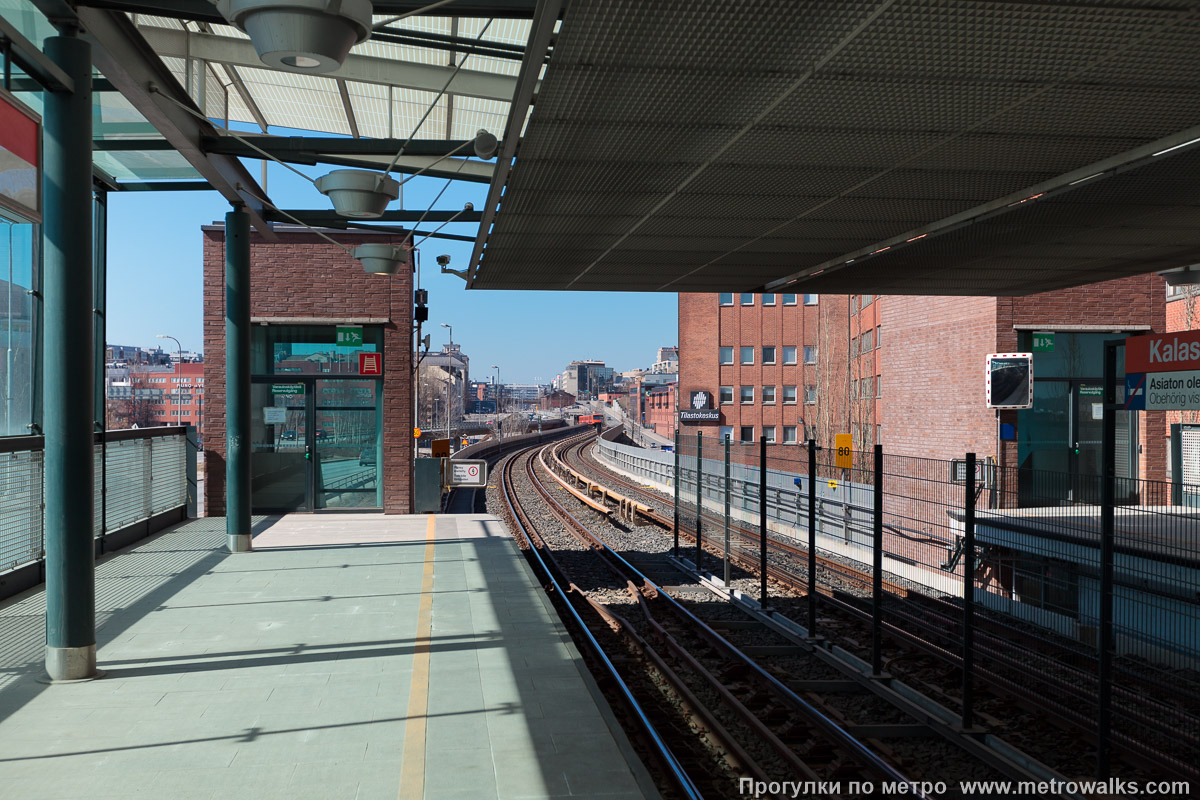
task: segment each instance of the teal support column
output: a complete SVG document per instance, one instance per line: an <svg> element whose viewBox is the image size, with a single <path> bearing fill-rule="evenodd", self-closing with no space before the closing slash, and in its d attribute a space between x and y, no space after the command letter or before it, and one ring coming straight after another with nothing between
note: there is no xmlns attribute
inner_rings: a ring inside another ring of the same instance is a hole
<svg viewBox="0 0 1200 800"><path fill-rule="evenodd" d="M250 331L250 233L249 216L243 207L238 206L226 214L225 237L225 290L226 310L225 327L226 373L226 522L228 548L232 554L251 551L251 480Z"/></svg>
<svg viewBox="0 0 1200 800"><path fill-rule="evenodd" d="M92 215L92 106L90 45L70 33L45 39L44 53L74 81L74 93L43 92L44 302L44 346L43 353L45 464L46 671L53 682L96 678L93 430L94 414Z"/></svg>

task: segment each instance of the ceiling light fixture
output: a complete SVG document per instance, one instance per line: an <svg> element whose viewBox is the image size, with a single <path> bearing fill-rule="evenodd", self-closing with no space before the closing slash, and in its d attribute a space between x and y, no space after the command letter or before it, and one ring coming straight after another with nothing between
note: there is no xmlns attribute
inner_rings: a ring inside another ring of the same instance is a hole
<svg viewBox="0 0 1200 800"><path fill-rule="evenodd" d="M218 0L217 7L226 20L249 36L261 60L268 66L289 71L324 73L337 71L353 46L366 40L370 36L373 7L371 0Z"/></svg>
<svg viewBox="0 0 1200 800"><path fill-rule="evenodd" d="M315 181L316 188L330 198L336 212L341 216L357 218L376 218L381 217L390 202L398 198L400 187L399 182L384 173L369 170L341 169L330 172Z"/></svg>
<svg viewBox="0 0 1200 800"><path fill-rule="evenodd" d="M368 243L359 245L353 250L353 256L361 262L366 273L380 275L395 275L402 268L409 265L409 251L402 246L382 243Z"/></svg>

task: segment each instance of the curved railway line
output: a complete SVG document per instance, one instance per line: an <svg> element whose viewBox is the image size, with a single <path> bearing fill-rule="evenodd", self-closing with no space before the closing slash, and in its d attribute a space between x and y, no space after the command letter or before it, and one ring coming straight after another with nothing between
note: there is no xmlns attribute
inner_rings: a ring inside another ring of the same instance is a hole
<svg viewBox="0 0 1200 800"><path fill-rule="evenodd" d="M977 698L981 722L1027 749L1054 754L1057 769L1087 775L1092 740L1066 734L1073 732L1094 736L1094 719L1085 712L1096 692L1095 677L1086 670L1089 656L1077 643L1060 642L981 613L975 623L975 675L992 696ZM883 586L887 602L884 626L887 671L919 685L922 692L957 710L962 700L955 690L946 691L948 672L960 668L961 608L955 601L919 592L884 575ZM1198 782L1200 773L1193 754L1200 751L1200 708L1192 707L1161 685L1117 686L1113 697L1123 716L1137 723L1143 736L1113 731L1117 754L1143 777L1159 779L1165 776ZM816 554L821 633L860 656L869 651L871 575L845 559ZM558 469L603 509L615 502L608 512L626 518L632 512L668 532L672 530L671 499L638 485L584 454L593 441L576 439L555 448ZM774 586L773 604L802 620L807 611L809 555L806 549L773 533L769 535L768 576ZM730 560L751 577L759 575L759 533L732 519ZM701 523L709 530L719 530L726 520L706 510ZM1031 719L1050 719L1063 733L1032 730ZM705 551L715 560L723 557L712 537L704 537ZM680 519L680 536L695 544L694 531ZM748 595L757 593L757 582L744 578L739 584Z"/></svg>
<svg viewBox="0 0 1200 800"><path fill-rule="evenodd" d="M575 620L574 636L623 712L623 721L669 797L744 797L737 779L807 781L812 787L837 785L845 797L856 782L906 783L913 788L937 786L939 796L957 796L958 780L1044 780L1059 775L982 746L918 704L762 614L737 607L697 579L686 563L671 558L665 538L653 528L625 524L621 518L643 514L629 497L609 497L615 508L565 484L570 482L556 474L562 451L576 452L592 438L586 435L512 454L500 462L497 492L507 521L567 618Z"/></svg>

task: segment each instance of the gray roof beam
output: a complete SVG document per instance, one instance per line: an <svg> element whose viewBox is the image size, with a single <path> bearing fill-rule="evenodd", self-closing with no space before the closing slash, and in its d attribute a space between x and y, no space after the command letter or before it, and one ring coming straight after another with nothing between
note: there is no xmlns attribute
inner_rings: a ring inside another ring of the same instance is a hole
<svg viewBox="0 0 1200 800"><path fill-rule="evenodd" d="M545 56L553 40L555 25L562 11L563 0L538 0L533 18L525 58L522 62L511 99L506 131L497 158L495 172L489 190L480 226L467 269L466 288L471 288L478 272L485 245L510 172L529 109L533 102Z"/></svg>
<svg viewBox="0 0 1200 800"><path fill-rule="evenodd" d="M158 54L167 57L192 58L224 64L266 69L249 39L237 38L147 26L138 29ZM455 70L449 67L385 59L350 53L339 70L323 77L374 84L395 86L440 93ZM517 80L511 77L461 69L450 83L447 91L454 94L497 100L510 100L513 95Z"/></svg>
<svg viewBox="0 0 1200 800"><path fill-rule="evenodd" d="M406 210L385 211L383 215L373 220L381 223L422 221L430 223L455 221L464 223L479 222L482 216L481 211L427 211L423 209L410 209ZM307 210L268 210L266 218L278 221L300 222L311 227L335 227L349 221L332 210Z"/></svg>
<svg viewBox="0 0 1200 800"><path fill-rule="evenodd" d="M205 153L201 145L202 138L217 134L212 124L189 113L172 101L156 97L148 89L153 83L161 93L186 106L195 107L169 70L152 50L125 15L118 12L79 8L78 17L86 32L85 36L93 45L93 62L140 114L144 116L205 180L231 203L245 205L253 225L268 241L276 238L263 216L264 204L259 198L267 195L236 157Z"/></svg>
<svg viewBox="0 0 1200 800"><path fill-rule="evenodd" d="M208 0L85 0L79 5L165 17L209 22L217 24L227 24L223 17L217 12L214 4ZM536 0L457 0L450 9L434 9L429 16L444 16L450 13L463 17L527 19L532 17ZM377 0L373 3L375 15L397 15L414 11L429 5L429 0L419 0L415 2L403 2L399 0Z"/></svg>
<svg viewBox="0 0 1200 800"><path fill-rule="evenodd" d="M43 54L40 48L25 37L13 26L0 16L0 44L7 53L12 62L37 81L38 88L30 91L37 91L43 88L53 91L62 91L69 92L73 90L73 82L69 76L50 59Z"/></svg>

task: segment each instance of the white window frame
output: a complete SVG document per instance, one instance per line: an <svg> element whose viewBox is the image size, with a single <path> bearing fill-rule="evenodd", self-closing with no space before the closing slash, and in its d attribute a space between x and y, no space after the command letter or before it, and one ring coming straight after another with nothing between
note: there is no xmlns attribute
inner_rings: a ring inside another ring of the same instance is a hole
<svg viewBox="0 0 1200 800"><path fill-rule="evenodd" d="M719 402L723 405L729 405L733 404L733 386L719 386ZM728 400L726 396L726 395L728 395Z"/></svg>
<svg viewBox="0 0 1200 800"><path fill-rule="evenodd" d="M782 404L787 405L793 405L797 404L797 385L784 385L782 388ZM788 399L788 390L791 389L791 400Z"/></svg>
<svg viewBox="0 0 1200 800"><path fill-rule="evenodd" d="M739 388L739 401L741 405L754 405L754 386L750 385L741 385ZM749 399L747 399L747 389L749 393Z"/></svg>
<svg viewBox="0 0 1200 800"><path fill-rule="evenodd" d="M742 366L754 366L754 356L755 346L740 346L739 353L739 364ZM746 360L746 354L749 352L750 360Z"/></svg>
<svg viewBox="0 0 1200 800"><path fill-rule="evenodd" d="M735 365L734 356L734 346L720 346L718 355L719 365ZM729 356L728 360L725 359L722 351L727 349L729 352Z"/></svg>
<svg viewBox="0 0 1200 800"><path fill-rule="evenodd" d="M785 345L783 348L783 365L796 365L797 361L797 346L793 345Z"/></svg>
<svg viewBox="0 0 1200 800"><path fill-rule="evenodd" d="M763 405L775 405L776 401L776 385L764 385L761 387L762 395L762 401Z"/></svg>

